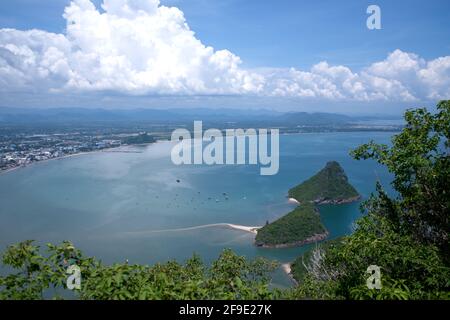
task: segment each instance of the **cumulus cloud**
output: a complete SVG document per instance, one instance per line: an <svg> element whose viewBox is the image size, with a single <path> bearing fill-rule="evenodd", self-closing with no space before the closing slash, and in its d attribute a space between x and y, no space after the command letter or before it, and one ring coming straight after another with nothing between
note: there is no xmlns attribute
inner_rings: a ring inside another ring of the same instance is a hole
<svg viewBox="0 0 450 320"><path fill-rule="evenodd" d="M450 56L443 57L427 62L416 55L399 50L395 50L384 60L373 64L357 73L344 66L331 66L326 62L321 62L313 66L310 71L301 71L294 69L284 71L274 70L268 77L270 86L267 92L272 95L324 98L334 100L379 101L414 101L444 99L450 97Z"/></svg>
<svg viewBox="0 0 450 320"><path fill-rule="evenodd" d="M179 8L162 6L158 0L103 0L102 11L98 10L90 0L73 0L65 10L64 15L67 25L64 35L38 30L21 31L13 29L0 29L0 92L95 92L109 91L132 95L250 95L278 97L294 97L308 99L372 101L382 100L393 101L415 101L429 99L433 100L450 97L450 56L441 57L427 62L414 54L397 50L389 54L385 60L377 62L358 72L344 66L332 66L325 62L318 63L309 70L283 69L248 70L241 67L241 58L227 50L216 50L203 44L189 27Z"/></svg>

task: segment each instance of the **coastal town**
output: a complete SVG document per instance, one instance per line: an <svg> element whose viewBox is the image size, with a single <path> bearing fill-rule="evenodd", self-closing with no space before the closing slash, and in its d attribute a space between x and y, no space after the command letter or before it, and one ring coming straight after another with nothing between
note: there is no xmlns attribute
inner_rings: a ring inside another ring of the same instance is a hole
<svg viewBox="0 0 450 320"><path fill-rule="evenodd" d="M121 134L102 134L71 132L69 133L25 134L13 134L6 136L2 136L0 143L0 172L26 166L36 162L64 157L81 153L105 150L131 144L150 143L154 141L153 137L145 132Z"/></svg>

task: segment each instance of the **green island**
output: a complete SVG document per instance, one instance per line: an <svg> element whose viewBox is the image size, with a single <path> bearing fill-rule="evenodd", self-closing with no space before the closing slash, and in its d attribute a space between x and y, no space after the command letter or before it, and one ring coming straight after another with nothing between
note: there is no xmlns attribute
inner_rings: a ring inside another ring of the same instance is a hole
<svg viewBox="0 0 450 320"><path fill-rule="evenodd" d="M359 200L360 196L356 190L348 181L348 179L343 169L337 161L329 161L324 168L315 175L301 184L289 190L289 197L294 199L301 203L312 202L319 204L338 204L351 202Z"/></svg>
<svg viewBox="0 0 450 320"><path fill-rule="evenodd" d="M329 235L321 221L318 210L311 204L306 204L297 207L292 211L279 219L259 229L255 238L255 242L256 246L267 247L273 247L277 248L297 246L319 241L324 239Z"/></svg>
<svg viewBox="0 0 450 320"><path fill-rule="evenodd" d="M351 202L359 200L360 196L356 190L348 181L348 179L343 169L337 161L329 161L324 168L312 177L299 185L289 190L289 197L297 201L300 205L290 213L271 223L269 223L257 231L255 242L256 246L272 248L277 248L299 246L324 240L328 236L328 232L321 221L319 211L315 206L321 204L338 204Z"/></svg>

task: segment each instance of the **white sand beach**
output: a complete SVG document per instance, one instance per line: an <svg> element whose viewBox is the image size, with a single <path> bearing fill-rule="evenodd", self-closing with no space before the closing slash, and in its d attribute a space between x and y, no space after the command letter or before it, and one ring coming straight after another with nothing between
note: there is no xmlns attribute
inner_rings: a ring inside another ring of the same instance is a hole
<svg viewBox="0 0 450 320"><path fill-rule="evenodd" d="M188 231L207 228L218 227L222 227L229 228L240 231L251 233L257 235L257 230L261 228L261 226L246 226L227 223L217 223L215 224L209 224L197 226L181 228L167 229L155 230L133 231L127 232L123 232L120 234L133 235L141 235L158 233L173 232L179 232Z"/></svg>
<svg viewBox="0 0 450 320"><path fill-rule="evenodd" d="M257 234L257 230L261 228L261 226L246 226L231 224L227 224L230 228L243 231L248 232L255 234Z"/></svg>

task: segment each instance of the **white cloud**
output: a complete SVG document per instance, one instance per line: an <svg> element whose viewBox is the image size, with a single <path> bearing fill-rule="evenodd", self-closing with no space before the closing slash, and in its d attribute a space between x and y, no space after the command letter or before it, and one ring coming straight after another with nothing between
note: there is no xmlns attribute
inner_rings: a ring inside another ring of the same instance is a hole
<svg viewBox="0 0 450 320"><path fill-rule="evenodd" d="M414 54L396 50L388 55L387 59L372 64L358 73L344 66L331 66L326 62L320 62L307 71L288 69L247 70L241 67L241 59L227 50L216 50L201 43L187 24L182 12L178 8L161 6L158 0L104 0L101 13L89 0L74 0L64 11L67 26L65 34L56 34L38 30L21 31L12 29L0 29L0 89L3 93L20 91L31 92L63 92L110 91L133 95L151 95L155 94L174 95L250 95L340 101L414 101L450 98L450 56L441 57L428 62Z"/></svg>

